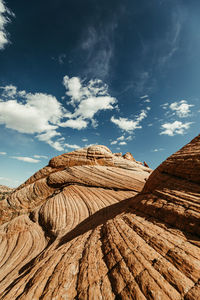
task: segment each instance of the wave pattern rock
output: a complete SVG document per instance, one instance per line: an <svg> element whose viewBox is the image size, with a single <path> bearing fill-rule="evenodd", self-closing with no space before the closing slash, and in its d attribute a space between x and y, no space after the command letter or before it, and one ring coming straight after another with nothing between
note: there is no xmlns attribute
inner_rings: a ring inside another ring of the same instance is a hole
<svg viewBox="0 0 200 300"><path fill-rule="evenodd" d="M0 292L0 299L132 299L143 300L148 299L195 300L200 298L200 236L199 232L200 190L198 175L200 171L200 135L169 158L152 173L150 169L132 159L113 154L105 146L95 146L65 154L52 159L49 165L35 174L9 197L7 205L18 213L8 216L11 220L0 226ZM150 173L151 174L145 185L144 184ZM7 219L2 219L2 224Z"/></svg>

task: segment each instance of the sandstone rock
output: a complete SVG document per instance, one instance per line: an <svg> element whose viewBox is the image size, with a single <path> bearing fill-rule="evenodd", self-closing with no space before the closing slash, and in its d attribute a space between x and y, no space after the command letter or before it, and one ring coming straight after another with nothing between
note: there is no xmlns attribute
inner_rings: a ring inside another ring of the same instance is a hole
<svg viewBox="0 0 200 300"><path fill-rule="evenodd" d="M11 188L4 185L0 185L0 201L6 198L7 198L7 197L10 193L14 191L14 188Z"/></svg>
<svg viewBox="0 0 200 300"><path fill-rule="evenodd" d="M7 207L12 208L20 216L9 216L12 220L0 226L0 299L129 299L188 299L186 300L199 299L200 291L200 236L199 232L200 208L200 190L198 178L200 171L200 136L169 158L152 173L144 186L145 179L151 173L150 169L134 161L113 155L108 148L101 146L76 151L53 158L47 167L38 172L8 198ZM187 169L184 174L184 163L186 163Z"/></svg>
<svg viewBox="0 0 200 300"><path fill-rule="evenodd" d="M144 163L143 163L145 167L149 168L148 164L144 161Z"/></svg>
<svg viewBox="0 0 200 300"><path fill-rule="evenodd" d="M128 160L135 161L134 157L133 156L130 152L127 152L127 153L123 155L123 158Z"/></svg>

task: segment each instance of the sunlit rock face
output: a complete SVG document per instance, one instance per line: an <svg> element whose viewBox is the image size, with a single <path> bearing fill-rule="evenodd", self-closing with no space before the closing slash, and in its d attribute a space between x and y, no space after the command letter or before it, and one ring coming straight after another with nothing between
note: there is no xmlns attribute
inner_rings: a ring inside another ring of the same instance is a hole
<svg viewBox="0 0 200 300"><path fill-rule="evenodd" d="M156 299L176 299L197 300L200 295L200 235L199 231L200 217L200 136L169 158L154 171L136 161L129 153L125 156L113 154L105 146L94 146L58 156L49 161L49 165L38 172L12 193L6 201L0 203L1 214L0 239L0 299Z"/></svg>

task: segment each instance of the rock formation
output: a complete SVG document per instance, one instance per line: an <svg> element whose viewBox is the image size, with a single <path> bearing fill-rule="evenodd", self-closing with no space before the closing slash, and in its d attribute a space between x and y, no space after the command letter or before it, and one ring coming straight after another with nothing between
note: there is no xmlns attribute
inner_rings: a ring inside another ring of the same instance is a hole
<svg viewBox="0 0 200 300"><path fill-rule="evenodd" d="M14 188L11 188L4 185L0 185L0 201L6 198L10 193L14 191Z"/></svg>
<svg viewBox="0 0 200 300"><path fill-rule="evenodd" d="M138 300L147 299L175 299L195 300L200 298L200 236L199 232L200 206L200 135L190 143L170 157L153 172L148 168L135 161L129 153L124 157L113 154L105 146L94 146L58 156L52 159L47 166L35 174L9 196L7 200L0 202L1 221L0 232L0 299L134 299Z"/></svg>

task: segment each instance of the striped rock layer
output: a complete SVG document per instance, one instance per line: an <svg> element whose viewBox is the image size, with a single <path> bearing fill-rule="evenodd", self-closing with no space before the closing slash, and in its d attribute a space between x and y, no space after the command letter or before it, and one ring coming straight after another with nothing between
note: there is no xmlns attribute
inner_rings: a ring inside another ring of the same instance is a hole
<svg viewBox="0 0 200 300"><path fill-rule="evenodd" d="M200 135L190 143L169 158L152 173L150 169L137 162L129 155L123 157L111 153L109 149L103 146L94 146L76 151L53 158L49 165L32 176L28 181L13 192L6 202L0 203L2 212L0 231L0 299L138 299L173 300L180 299L193 300L200 299L200 142Z"/></svg>

